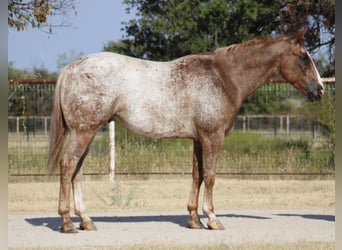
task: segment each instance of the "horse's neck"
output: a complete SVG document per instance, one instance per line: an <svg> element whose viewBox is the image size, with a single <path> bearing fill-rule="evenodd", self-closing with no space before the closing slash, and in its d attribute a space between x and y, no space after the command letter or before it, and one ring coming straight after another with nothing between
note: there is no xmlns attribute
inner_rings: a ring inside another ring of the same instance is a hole
<svg viewBox="0 0 342 250"><path fill-rule="evenodd" d="M233 53L230 55L226 55L225 61L222 71L225 73L226 85L227 90L233 86L237 91L237 101L241 103L245 99L252 94L265 83L274 82L272 78L279 74L279 66L277 64L282 53L280 49L272 48L268 49L264 48L259 51L253 51L253 48L246 48L246 50L241 50L241 52Z"/></svg>

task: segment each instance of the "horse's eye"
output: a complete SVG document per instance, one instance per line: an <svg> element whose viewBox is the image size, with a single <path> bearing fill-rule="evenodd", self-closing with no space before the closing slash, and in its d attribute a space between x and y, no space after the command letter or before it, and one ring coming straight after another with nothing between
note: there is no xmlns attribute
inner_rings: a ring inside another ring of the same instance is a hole
<svg viewBox="0 0 342 250"><path fill-rule="evenodd" d="M309 65L310 60L308 55L306 54L303 55L299 57L300 62L304 67L308 67Z"/></svg>

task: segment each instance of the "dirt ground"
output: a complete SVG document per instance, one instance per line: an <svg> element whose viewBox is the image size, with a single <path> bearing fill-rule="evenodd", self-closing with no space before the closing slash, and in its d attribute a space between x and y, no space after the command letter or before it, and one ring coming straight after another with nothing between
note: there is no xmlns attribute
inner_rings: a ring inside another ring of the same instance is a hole
<svg viewBox="0 0 342 250"><path fill-rule="evenodd" d="M233 244L256 243L327 242L335 242L335 180L315 181L273 180L266 181L218 179L215 186L214 201L217 215L226 229L222 231L200 230L191 230L186 227L188 216L186 207L191 181L186 179L157 179L153 180L118 180L115 185L107 181L84 181L84 194L89 213L99 230L89 232L81 231L77 234L70 235L59 233L59 227L62 219L57 215L58 194L59 184L54 182L50 183L8 183L8 247L13 248L25 249L29 248L52 249L63 247L80 248L91 247L96 248L108 246L135 246L143 244L156 244L177 245L192 244L229 246ZM79 223L78 218L74 217L75 225ZM202 217L202 222L206 225L206 218Z"/></svg>
<svg viewBox="0 0 342 250"><path fill-rule="evenodd" d="M279 243L304 242L335 242L335 219L334 210L324 209L296 209L274 210L225 210L217 211L217 215L226 228L222 231L200 230L192 230L185 227L188 215L183 211L151 211L108 213L95 213L91 215L97 227L98 231L80 231L76 234L63 234L59 232L60 217L53 214L8 214L8 246L17 248L24 247L39 247L43 248L54 247L68 247L111 246L126 245L131 246L143 244L169 244L173 245L192 244L208 245L217 244L230 246L235 244L269 242ZM74 218L74 222L78 223L78 219ZM203 222L206 223L206 219L202 218Z"/></svg>

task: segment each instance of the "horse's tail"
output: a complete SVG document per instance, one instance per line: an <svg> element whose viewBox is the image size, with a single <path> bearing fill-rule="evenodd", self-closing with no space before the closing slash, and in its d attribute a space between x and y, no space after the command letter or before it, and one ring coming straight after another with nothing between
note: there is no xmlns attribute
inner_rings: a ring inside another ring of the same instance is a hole
<svg viewBox="0 0 342 250"><path fill-rule="evenodd" d="M66 127L60 102L60 93L61 87L63 80L63 73L61 73L57 81L55 89L53 105L51 118L50 133L49 149L48 162L48 170L50 174L54 172L58 164L59 159L62 152L65 137Z"/></svg>

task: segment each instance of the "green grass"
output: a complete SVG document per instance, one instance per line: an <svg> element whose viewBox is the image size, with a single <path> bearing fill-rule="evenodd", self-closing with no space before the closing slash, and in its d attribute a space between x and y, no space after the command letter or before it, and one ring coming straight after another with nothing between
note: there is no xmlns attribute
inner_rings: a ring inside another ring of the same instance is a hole
<svg viewBox="0 0 342 250"><path fill-rule="evenodd" d="M334 171L334 154L333 150L323 151L313 150L310 145L311 143L311 139L304 138L294 139L282 137L267 137L259 134L236 132L229 136L226 140L225 146L221 157L219 163L218 169L222 171L226 170L236 172L279 172L283 173L290 172L319 172Z"/></svg>
<svg viewBox="0 0 342 250"><path fill-rule="evenodd" d="M245 133L237 131L226 138L225 145L218 161L217 172L252 173L267 173L271 172L284 173L294 172L298 173L313 172L334 172L334 148L327 148L323 150L316 150L311 147L312 139L306 138L293 139L279 136L275 137L252 133ZM171 172L188 173L192 171L192 141L184 139L172 139L154 140L130 134L116 125L116 171L128 173L154 172L163 173ZM40 135L30 136L9 134L8 145L9 173L16 174L47 173L46 165L48 145L46 135ZM108 131L98 133L91 146L90 151L85 161L84 172L107 173L109 165L108 142Z"/></svg>

